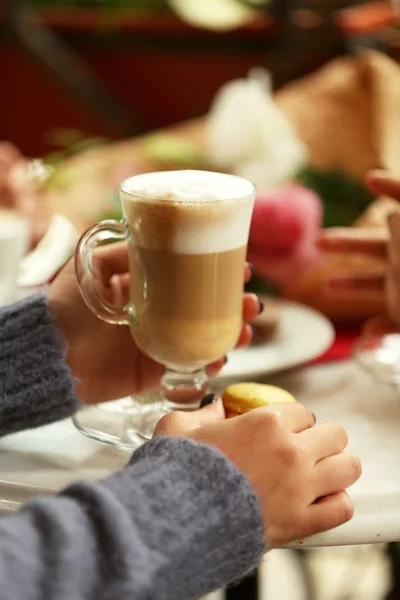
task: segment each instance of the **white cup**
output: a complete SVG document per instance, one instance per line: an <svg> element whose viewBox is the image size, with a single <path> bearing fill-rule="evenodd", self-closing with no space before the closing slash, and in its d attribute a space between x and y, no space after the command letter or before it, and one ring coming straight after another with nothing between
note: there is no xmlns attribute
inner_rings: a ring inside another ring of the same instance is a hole
<svg viewBox="0 0 400 600"><path fill-rule="evenodd" d="M27 251L29 244L29 225L28 221L11 211L0 210L0 306L6 304L15 300L17 296L17 276L18 264Z"/></svg>

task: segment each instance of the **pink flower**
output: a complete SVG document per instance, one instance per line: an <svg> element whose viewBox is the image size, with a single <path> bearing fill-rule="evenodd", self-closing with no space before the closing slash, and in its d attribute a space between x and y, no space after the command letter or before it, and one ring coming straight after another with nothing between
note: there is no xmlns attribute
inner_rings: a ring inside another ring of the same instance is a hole
<svg viewBox="0 0 400 600"><path fill-rule="evenodd" d="M258 192L256 199L251 226L248 250L248 259L253 263L258 276L280 285L284 284L291 278L318 260L319 254L315 244L316 235L320 230L322 223L322 204L318 196L312 191L297 184L291 184L272 192Z"/></svg>

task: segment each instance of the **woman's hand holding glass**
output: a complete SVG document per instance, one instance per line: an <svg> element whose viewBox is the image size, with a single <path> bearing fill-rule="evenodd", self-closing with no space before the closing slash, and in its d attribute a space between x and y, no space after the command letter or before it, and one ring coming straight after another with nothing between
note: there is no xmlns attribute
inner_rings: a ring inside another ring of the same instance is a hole
<svg viewBox="0 0 400 600"><path fill-rule="evenodd" d="M67 361L77 382L77 393L84 403L93 404L127 396L141 394L157 390L164 368L141 352L136 345L128 328L110 324L98 319L86 305L80 293L75 274L73 260L70 260L58 275L47 291L50 308L59 329L67 345ZM121 306L126 299L129 292L129 275L127 243L122 242L98 248L95 254L93 267L100 293L104 294L110 304ZM251 320L260 312L260 302L255 294L246 293L243 297L243 321ZM237 346L247 346L252 338L252 328L244 322ZM208 367L209 377L215 376L227 361L222 358ZM251 267L247 263L244 270L244 281L248 281L252 273Z"/></svg>

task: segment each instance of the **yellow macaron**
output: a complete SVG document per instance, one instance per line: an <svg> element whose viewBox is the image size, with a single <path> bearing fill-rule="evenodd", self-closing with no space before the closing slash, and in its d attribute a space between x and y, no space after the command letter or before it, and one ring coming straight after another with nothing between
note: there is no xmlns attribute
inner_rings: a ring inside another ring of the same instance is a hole
<svg viewBox="0 0 400 600"><path fill-rule="evenodd" d="M246 382L234 384L225 389L222 395L223 404L228 418L242 414L254 409L275 404L283 404L296 402L295 398L285 390L275 386L257 383Z"/></svg>

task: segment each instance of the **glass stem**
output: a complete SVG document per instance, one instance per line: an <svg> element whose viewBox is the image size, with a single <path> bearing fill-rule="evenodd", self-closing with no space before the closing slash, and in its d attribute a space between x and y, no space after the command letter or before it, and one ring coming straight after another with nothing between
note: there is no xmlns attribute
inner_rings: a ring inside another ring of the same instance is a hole
<svg viewBox="0 0 400 600"><path fill-rule="evenodd" d="M191 373L180 373L167 369L164 374L161 380L160 389L161 395L170 410L194 410L198 409L201 401L208 391L209 379L204 369L199 370Z"/></svg>

